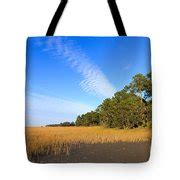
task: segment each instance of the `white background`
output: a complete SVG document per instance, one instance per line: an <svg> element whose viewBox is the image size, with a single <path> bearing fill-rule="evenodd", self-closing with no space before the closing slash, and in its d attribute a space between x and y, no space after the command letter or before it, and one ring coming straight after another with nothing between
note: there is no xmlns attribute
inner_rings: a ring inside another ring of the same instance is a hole
<svg viewBox="0 0 180 180"><path fill-rule="evenodd" d="M25 63L25 53L26 49L25 45L27 36L41 36L45 35L47 28L60 0L1 0L0 3L0 179L24 179L28 180L37 179L47 180L66 179L95 179L102 178L103 180L108 179L138 180L163 179L180 179L180 174L179 170L180 152L180 71L180 9L179 0L117 0L118 4L128 35L133 36L147 36L151 37L152 49L153 87L153 140L151 160L147 163L139 164L74 164L64 165L56 164L42 165L29 163L26 158L24 132L24 111ZM116 35L116 31L107 5L106 0L70 0L55 35Z"/></svg>

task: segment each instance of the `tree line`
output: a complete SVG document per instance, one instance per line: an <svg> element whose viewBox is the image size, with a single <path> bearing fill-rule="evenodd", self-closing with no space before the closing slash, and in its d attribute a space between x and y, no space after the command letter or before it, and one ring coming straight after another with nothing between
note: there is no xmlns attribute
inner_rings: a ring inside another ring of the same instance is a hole
<svg viewBox="0 0 180 180"><path fill-rule="evenodd" d="M130 129L140 127L151 127L152 111L152 95L151 76L151 72L146 75L138 74L133 77L132 81L129 85L125 86L123 90L116 92L112 98L107 98L99 105L95 111L88 112L84 114L78 116L75 122L75 126L99 126L99 125L111 128Z"/></svg>
<svg viewBox="0 0 180 180"><path fill-rule="evenodd" d="M73 126L75 126L75 123L74 122L70 122L66 121L58 124L50 124L45 126L48 127L60 127L58 126L62 127Z"/></svg>

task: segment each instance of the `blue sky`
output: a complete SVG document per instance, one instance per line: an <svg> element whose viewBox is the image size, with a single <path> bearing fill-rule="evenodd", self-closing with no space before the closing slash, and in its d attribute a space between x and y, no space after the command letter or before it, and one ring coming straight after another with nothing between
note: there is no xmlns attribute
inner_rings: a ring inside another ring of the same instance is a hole
<svg viewBox="0 0 180 180"><path fill-rule="evenodd" d="M26 71L27 75L26 84L26 126L38 126L57 123L65 121L75 121L77 116L78 115L95 109L105 98L112 97L114 93L120 90L129 83L134 75L138 73L147 74L150 70L150 43L148 38L128 37L62 37L44 37L28 38L27 43L27 58Z"/></svg>

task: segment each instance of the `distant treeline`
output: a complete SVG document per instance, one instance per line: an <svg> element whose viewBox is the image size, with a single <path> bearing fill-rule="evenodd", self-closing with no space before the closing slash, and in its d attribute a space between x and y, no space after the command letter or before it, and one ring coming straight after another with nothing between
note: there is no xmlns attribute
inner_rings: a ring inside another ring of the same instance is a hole
<svg viewBox="0 0 180 180"><path fill-rule="evenodd" d="M63 122L58 124L50 124L45 126L48 127L57 127L61 126L62 127L71 126L75 126L75 123L74 122L70 122L66 121L67 122Z"/></svg>
<svg viewBox="0 0 180 180"><path fill-rule="evenodd" d="M140 127L151 127L152 111L152 94L151 77L151 73L149 73L145 76L141 74L136 75L132 78L132 82L129 85L125 86L123 90L116 92L112 98L107 98L99 105L95 111L88 112L84 114L78 116L75 122L75 126L95 126L100 125L111 128L130 129Z"/></svg>

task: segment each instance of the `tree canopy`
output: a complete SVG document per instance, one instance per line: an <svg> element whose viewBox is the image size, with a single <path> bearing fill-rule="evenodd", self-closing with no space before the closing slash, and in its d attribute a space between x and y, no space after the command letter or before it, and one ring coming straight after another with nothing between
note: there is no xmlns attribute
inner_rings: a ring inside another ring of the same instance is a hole
<svg viewBox="0 0 180 180"><path fill-rule="evenodd" d="M112 98L107 98L99 105L95 111L88 112L84 114L78 116L75 122L76 126L91 126L100 125L111 128L130 129L140 127L151 127L152 109L152 94L151 77L151 73L149 73L145 76L141 74L136 75L132 78L132 82L129 85L125 86L123 90L116 92Z"/></svg>
<svg viewBox="0 0 180 180"><path fill-rule="evenodd" d="M82 114L80 117L80 114L77 118L76 123L77 126L93 126L97 125L95 126L99 125L100 121L99 113L95 111L92 111L85 114Z"/></svg>

